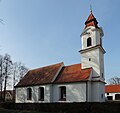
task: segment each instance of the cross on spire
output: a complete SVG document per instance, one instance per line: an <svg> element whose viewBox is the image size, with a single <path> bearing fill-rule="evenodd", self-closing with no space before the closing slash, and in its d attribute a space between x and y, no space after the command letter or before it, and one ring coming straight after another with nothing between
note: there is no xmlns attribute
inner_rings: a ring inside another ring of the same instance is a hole
<svg viewBox="0 0 120 113"><path fill-rule="evenodd" d="M90 3L90 11L92 14L92 5Z"/></svg>

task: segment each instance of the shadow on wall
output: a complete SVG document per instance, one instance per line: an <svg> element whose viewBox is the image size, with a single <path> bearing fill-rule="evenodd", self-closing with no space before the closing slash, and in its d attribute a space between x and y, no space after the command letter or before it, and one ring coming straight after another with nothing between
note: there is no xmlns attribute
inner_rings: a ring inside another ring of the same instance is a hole
<svg viewBox="0 0 120 113"><path fill-rule="evenodd" d="M16 92L17 96L16 97L16 102L25 103L25 97L27 97L27 95L26 95L24 90L26 89L20 88L22 89L18 88Z"/></svg>
<svg viewBox="0 0 120 113"><path fill-rule="evenodd" d="M86 89L84 88L86 88L85 84L80 84L76 85L69 85L67 89L68 90L66 91L70 93L67 93L67 100L69 101L76 102L85 102L86 100Z"/></svg>

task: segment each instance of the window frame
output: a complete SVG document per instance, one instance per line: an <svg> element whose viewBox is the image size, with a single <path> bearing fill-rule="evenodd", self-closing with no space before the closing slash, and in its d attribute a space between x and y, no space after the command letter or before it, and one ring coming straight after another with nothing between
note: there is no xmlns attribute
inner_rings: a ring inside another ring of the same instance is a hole
<svg viewBox="0 0 120 113"><path fill-rule="evenodd" d="M59 86L59 91L60 95L59 100L62 101L66 101L66 86L61 86L60 88Z"/></svg>
<svg viewBox="0 0 120 113"><path fill-rule="evenodd" d="M107 96L108 101L112 101L113 100L113 96Z"/></svg>
<svg viewBox="0 0 120 113"><path fill-rule="evenodd" d="M39 87L38 90L38 100L40 101L44 101L45 95L45 91L44 87Z"/></svg>
<svg viewBox="0 0 120 113"><path fill-rule="evenodd" d="M27 100L32 100L32 88L27 88Z"/></svg>
<svg viewBox="0 0 120 113"><path fill-rule="evenodd" d="M115 100L120 100L120 94L115 94Z"/></svg>

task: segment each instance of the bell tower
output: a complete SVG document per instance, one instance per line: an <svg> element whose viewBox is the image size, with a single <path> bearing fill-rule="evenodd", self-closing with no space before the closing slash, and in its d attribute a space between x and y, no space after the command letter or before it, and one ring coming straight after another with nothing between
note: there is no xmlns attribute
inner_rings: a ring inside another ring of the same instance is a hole
<svg viewBox="0 0 120 113"><path fill-rule="evenodd" d="M81 55L81 59L82 69L92 68L92 72L90 78L90 79L87 83L87 84L89 87L88 93L90 94L87 101L90 102L104 102L105 100L105 85L104 68L104 57L105 51L102 45L102 38L104 35L102 28L98 26L98 23L91 10L90 13L90 14L87 19L85 23L85 28L84 28L82 33L81 34L82 49L79 51Z"/></svg>
<svg viewBox="0 0 120 113"><path fill-rule="evenodd" d="M98 23L91 10L90 13L90 14L88 18L85 23L85 27L81 35L82 45L82 49L80 50L81 56L82 69L84 69L92 67L93 69L92 75L92 79L105 81L104 80L104 55L105 51L102 46L102 38L104 34L102 28L98 26Z"/></svg>

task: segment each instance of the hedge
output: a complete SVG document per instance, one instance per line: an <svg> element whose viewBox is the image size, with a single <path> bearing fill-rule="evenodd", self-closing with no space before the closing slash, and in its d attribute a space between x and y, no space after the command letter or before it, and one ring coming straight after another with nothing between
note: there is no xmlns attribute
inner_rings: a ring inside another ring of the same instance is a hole
<svg viewBox="0 0 120 113"><path fill-rule="evenodd" d="M54 113L120 113L120 102L113 102L97 103L93 102L89 103L85 102L80 102L82 103L0 103L0 107L5 108L3 109L18 110L25 110L34 111Z"/></svg>

